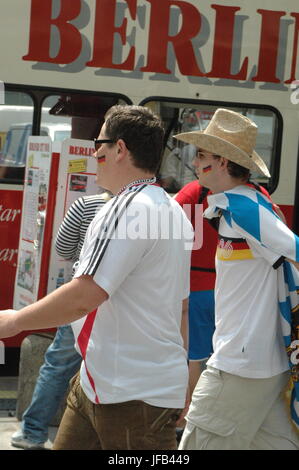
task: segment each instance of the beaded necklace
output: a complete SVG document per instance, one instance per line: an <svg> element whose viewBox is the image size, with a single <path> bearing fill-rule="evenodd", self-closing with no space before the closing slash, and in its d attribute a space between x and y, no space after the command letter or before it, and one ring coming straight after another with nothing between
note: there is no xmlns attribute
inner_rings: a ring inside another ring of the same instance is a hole
<svg viewBox="0 0 299 470"><path fill-rule="evenodd" d="M117 192L116 196L118 196L124 192L126 190L134 186L137 186L143 184L154 184L156 181L156 177L152 177L154 178L148 178L136 180L124 186Z"/></svg>

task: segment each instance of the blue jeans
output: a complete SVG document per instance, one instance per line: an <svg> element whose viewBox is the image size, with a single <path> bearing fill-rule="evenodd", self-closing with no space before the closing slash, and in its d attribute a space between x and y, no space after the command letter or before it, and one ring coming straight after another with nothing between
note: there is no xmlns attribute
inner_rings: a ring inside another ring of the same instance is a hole
<svg viewBox="0 0 299 470"><path fill-rule="evenodd" d="M68 387L70 379L75 375L80 366L82 358L77 352L74 347L74 337L71 326L67 325L59 327L52 343L46 351L44 363L40 370L39 374L30 405L23 414L22 429L24 436L36 443L42 443L48 440L48 428L59 407L64 397Z"/></svg>

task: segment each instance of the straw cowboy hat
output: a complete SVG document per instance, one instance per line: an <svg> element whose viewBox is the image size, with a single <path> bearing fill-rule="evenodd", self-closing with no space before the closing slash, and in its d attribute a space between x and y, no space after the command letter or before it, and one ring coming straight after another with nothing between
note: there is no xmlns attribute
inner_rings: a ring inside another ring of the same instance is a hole
<svg viewBox="0 0 299 470"><path fill-rule="evenodd" d="M221 156L263 176L270 177L270 174L266 165L260 156L254 150L256 142L257 130L257 125L252 121L246 117L230 110L220 108L216 111L207 127L204 131L195 131L184 133L179 133L173 137L179 140L191 144L217 155Z"/></svg>

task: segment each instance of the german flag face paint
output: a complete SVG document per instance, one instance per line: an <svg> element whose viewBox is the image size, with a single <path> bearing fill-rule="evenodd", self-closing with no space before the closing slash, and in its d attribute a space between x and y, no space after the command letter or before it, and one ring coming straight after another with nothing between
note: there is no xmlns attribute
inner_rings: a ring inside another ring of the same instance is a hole
<svg viewBox="0 0 299 470"><path fill-rule="evenodd" d="M203 174L204 173L207 173L211 171L212 170L212 166L210 165L207 166L202 169Z"/></svg>
<svg viewBox="0 0 299 470"><path fill-rule="evenodd" d="M100 164L104 163L106 162L106 158L104 154L103 156L95 157L97 158L97 162Z"/></svg>

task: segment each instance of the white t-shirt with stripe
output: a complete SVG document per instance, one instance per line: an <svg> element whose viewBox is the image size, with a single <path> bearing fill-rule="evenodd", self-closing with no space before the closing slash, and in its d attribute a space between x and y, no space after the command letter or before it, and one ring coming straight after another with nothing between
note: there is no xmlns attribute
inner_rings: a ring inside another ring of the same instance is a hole
<svg viewBox="0 0 299 470"><path fill-rule="evenodd" d="M159 187L150 185L134 187L108 202L96 216L88 229L75 277L85 274L91 275L96 283L109 294L109 298L94 312L72 324L76 340L76 347L83 357L81 372L81 385L88 398L95 403L117 403L140 399L153 406L180 408L184 406L188 374L186 355L180 333L182 302L189 294L190 258L192 247L193 229L182 208ZM180 225L180 235L172 229Z"/></svg>

